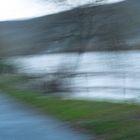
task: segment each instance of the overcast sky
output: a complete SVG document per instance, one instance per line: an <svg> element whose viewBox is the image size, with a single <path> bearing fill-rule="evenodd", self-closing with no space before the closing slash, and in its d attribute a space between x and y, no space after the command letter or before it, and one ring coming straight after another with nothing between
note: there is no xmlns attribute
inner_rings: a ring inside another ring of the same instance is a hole
<svg viewBox="0 0 140 140"><path fill-rule="evenodd" d="M114 3L123 1L125 0L0 0L0 21L15 20L20 20L42 16L59 12L63 11L68 10L75 7L86 4L91 4L98 5ZM95 1L98 1L98 3L96 2L95 4Z"/></svg>

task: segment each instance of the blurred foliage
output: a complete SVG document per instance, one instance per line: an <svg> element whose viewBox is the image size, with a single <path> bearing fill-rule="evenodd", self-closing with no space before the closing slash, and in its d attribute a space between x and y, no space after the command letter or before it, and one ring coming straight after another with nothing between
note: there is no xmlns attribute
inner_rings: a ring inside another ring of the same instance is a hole
<svg viewBox="0 0 140 140"><path fill-rule="evenodd" d="M0 74L5 73L12 73L16 72L16 66L9 63L10 62L5 62L4 60L0 60Z"/></svg>

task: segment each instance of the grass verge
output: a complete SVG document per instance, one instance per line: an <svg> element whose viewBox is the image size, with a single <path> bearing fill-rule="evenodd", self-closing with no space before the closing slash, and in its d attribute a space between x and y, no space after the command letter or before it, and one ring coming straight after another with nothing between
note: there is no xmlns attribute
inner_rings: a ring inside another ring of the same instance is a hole
<svg viewBox="0 0 140 140"><path fill-rule="evenodd" d="M92 134L96 134L100 138L106 140L140 140L140 105L128 104L109 103L107 102L89 101L65 100L58 98L49 97L45 96L45 97L39 94L28 91L18 90L10 88L6 85L2 84L0 84L0 89L4 91L9 95L19 100L39 108L42 109L43 112L52 114L53 115L62 120L71 122L71 123L76 125L74 126L79 126L79 128L82 128L86 130Z"/></svg>

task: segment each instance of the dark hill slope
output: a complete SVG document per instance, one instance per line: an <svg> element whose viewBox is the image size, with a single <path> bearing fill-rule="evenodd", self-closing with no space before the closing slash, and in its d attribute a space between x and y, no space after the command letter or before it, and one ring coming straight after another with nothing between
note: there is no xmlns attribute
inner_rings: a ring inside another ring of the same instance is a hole
<svg viewBox="0 0 140 140"><path fill-rule="evenodd" d="M18 21L2 22L0 24L0 57L4 56L23 55L43 53L50 52L62 52L81 51L79 52L88 51L93 51L116 50L140 49L140 14L140 0L128 0L124 2L111 5L107 5L94 7L83 7L74 9L69 11L47 16L42 17L34 19L22 21Z"/></svg>

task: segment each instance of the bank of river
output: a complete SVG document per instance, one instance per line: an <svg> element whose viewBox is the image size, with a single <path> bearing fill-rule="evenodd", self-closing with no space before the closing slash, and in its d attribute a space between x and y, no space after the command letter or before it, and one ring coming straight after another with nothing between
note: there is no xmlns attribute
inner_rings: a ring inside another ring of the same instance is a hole
<svg viewBox="0 0 140 140"><path fill-rule="evenodd" d="M97 138L107 140L136 140L140 139L140 132L139 134L140 126L140 116L139 118L140 111L140 106L132 104L123 104L103 102L72 100L64 100L60 98L54 98L46 96L42 96L38 94L27 91L23 91L15 90L9 88L5 86L6 87L0 87L4 91L11 97L13 97L27 104L38 108L45 113L50 114L66 122L70 122L73 126L81 130L81 129L88 132ZM72 138L78 140L82 137L84 139L83 135L76 137L72 135L75 133L67 133L67 129L61 132L61 126L58 125L58 123L53 124L53 127L50 125L52 121L46 122L50 124L45 127L45 123L42 119L41 123L36 116L31 117L29 111L29 119L27 116L18 114L12 113L13 118L15 121L14 125L22 123L21 119L28 119L32 121L26 125L25 121L23 126L16 125L13 129L18 128L19 133L16 133L15 136L20 137L20 131L23 127L28 127L24 133L26 133L31 137L38 136L34 138L44 138L48 137L55 140L56 139L61 138L61 140L66 137L71 139ZM57 135L51 135L52 129L54 133L54 128L55 126L60 130L57 131ZM6 136L10 136L11 134L7 135L4 129L1 129L3 138ZM31 135L33 131L37 131L34 136ZM6 107L10 107L10 113L12 106L8 104ZM34 126L32 131L28 131L29 128L32 128ZM20 108L19 112L23 111ZM16 111L17 113L17 109L12 111ZM38 128L39 124L41 126ZM42 135L38 135L38 133L41 134ZM9 140L8 138L4 140ZM8 114L7 118L10 115ZM1 108L3 107L5 106L1 106ZM31 122L31 126L30 125Z"/></svg>

